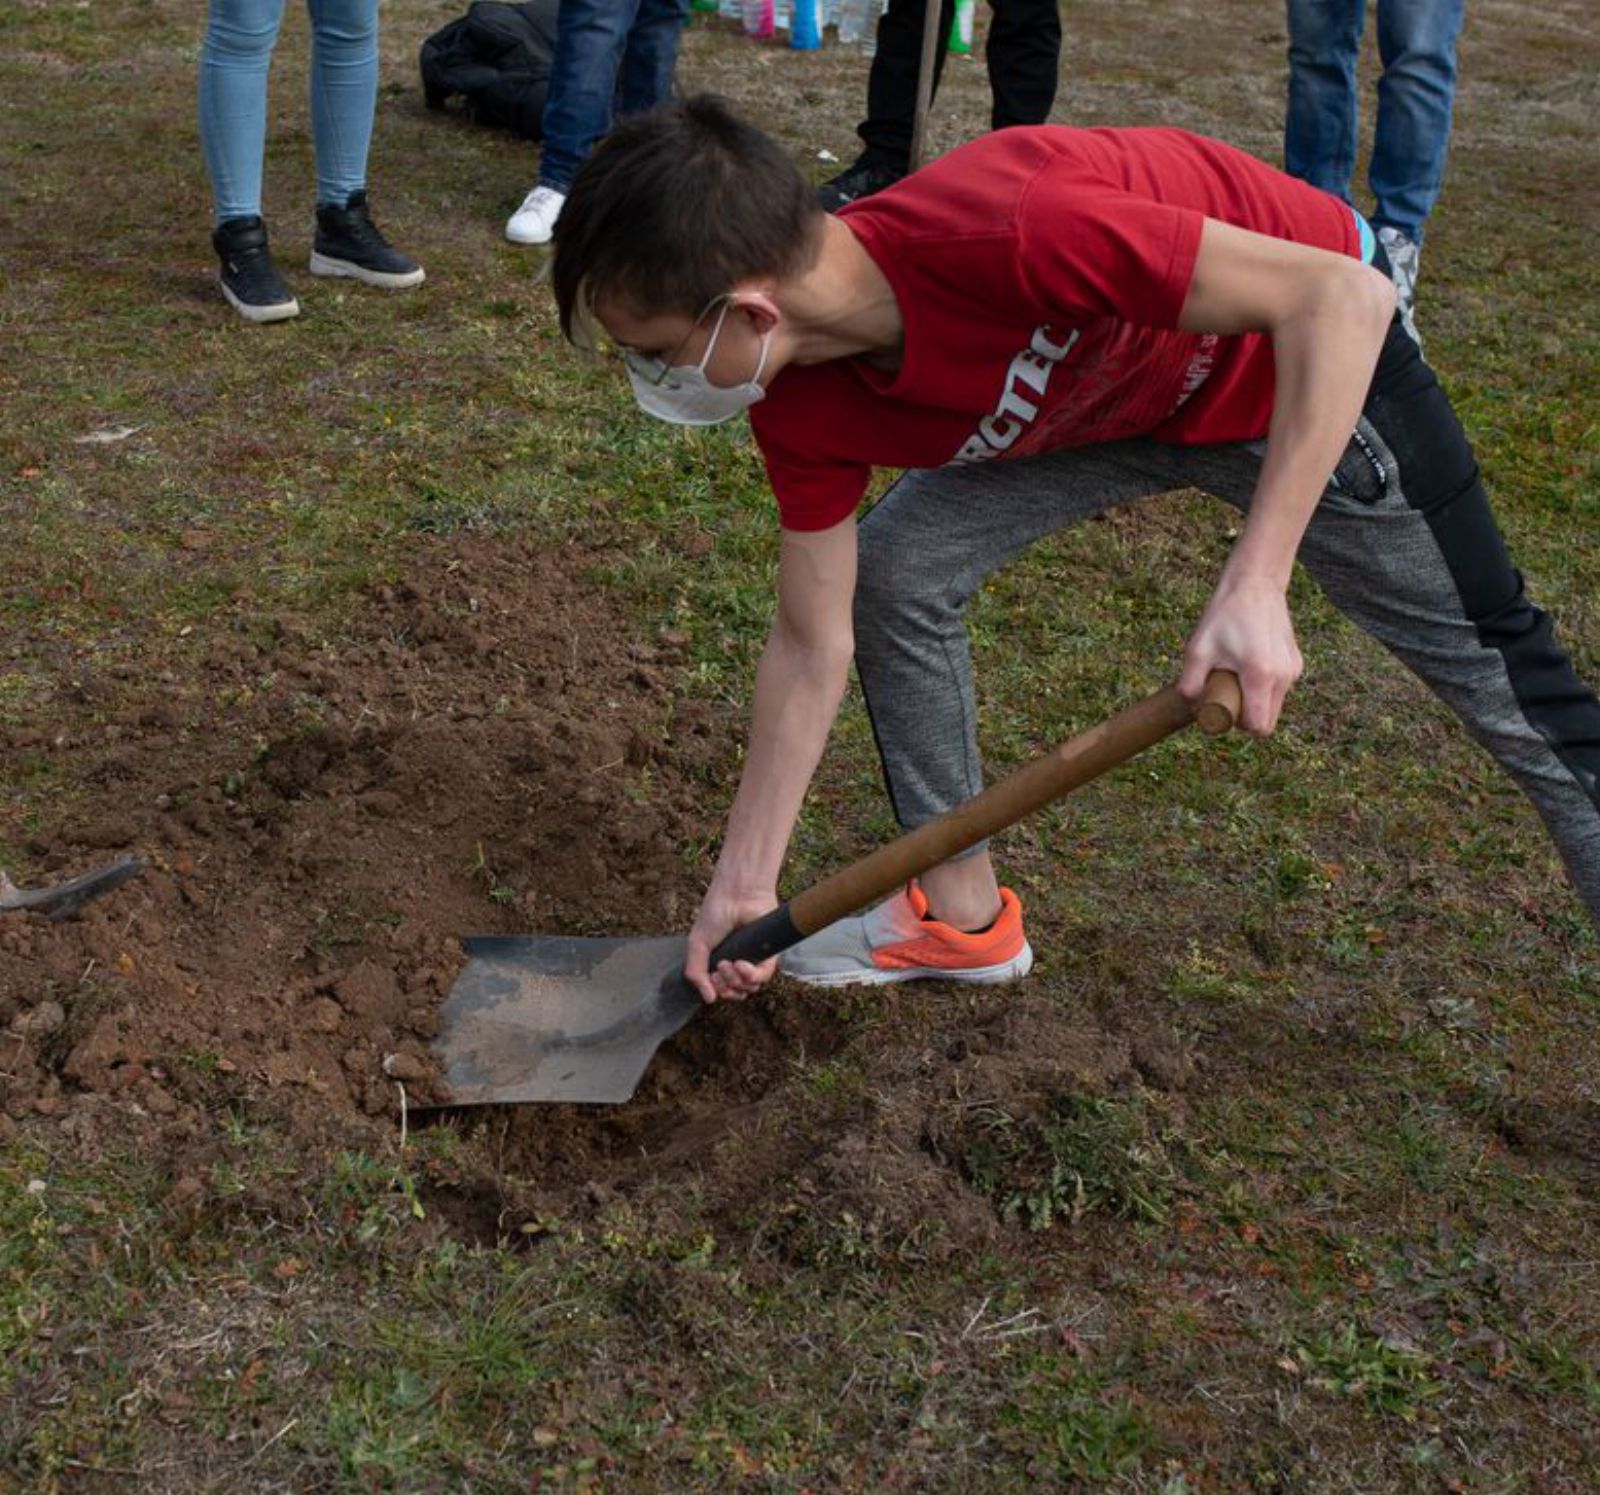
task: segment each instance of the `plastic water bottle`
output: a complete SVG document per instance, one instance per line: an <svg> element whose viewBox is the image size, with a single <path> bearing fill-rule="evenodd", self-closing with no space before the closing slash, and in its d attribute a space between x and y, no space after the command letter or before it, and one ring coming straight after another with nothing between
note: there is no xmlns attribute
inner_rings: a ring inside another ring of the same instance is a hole
<svg viewBox="0 0 1600 1495"><path fill-rule="evenodd" d="M757 40L770 40L774 33L775 19L773 0L742 0L743 27L746 34Z"/></svg>
<svg viewBox="0 0 1600 1495"><path fill-rule="evenodd" d="M790 26L791 48L798 50L815 50L821 46L821 0L792 0L792 17Z"/></svg>
<svg viewBox="0 0 1600 1495"><path fill-rule="evenodd" d="M876 23L883 6L880 0L840 0L838 15L838 36L841 43L847 45L859 45L870 55L875 51Z"/></svg>
<svg viewBox="0 0 1600 1495"><path fill-rule="evenodd" d="M964 56L971 54L973 39L975 0L956 0L947 47L948 54Z"/></svg>

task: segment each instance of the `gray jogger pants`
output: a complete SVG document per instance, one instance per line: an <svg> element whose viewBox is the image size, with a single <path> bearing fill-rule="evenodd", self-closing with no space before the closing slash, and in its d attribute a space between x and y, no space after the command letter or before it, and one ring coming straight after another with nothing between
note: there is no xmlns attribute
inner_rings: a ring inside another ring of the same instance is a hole
<svg viewBox="0 0 1600 1495"><path fill-rule="evenodd" d="M1600 704L1556 644L1548 617L1529 601L1492 517L1471 451L1441 387L1396 322L1384 349L1362 419L1303 539L1299 557L1337 607L1384 644L1446 702L1522 787L1544 818L1583 900L1600 927ZM966 603L988 574L1043 536L1122 502L1193 486L1246 509L1259 472L1260 443L1176 448L1141 439L1036 456L906 473L863 521L855 616L857 666L897 818L908 828L930 819L982 789L973 686L963 615Z"/></svg>

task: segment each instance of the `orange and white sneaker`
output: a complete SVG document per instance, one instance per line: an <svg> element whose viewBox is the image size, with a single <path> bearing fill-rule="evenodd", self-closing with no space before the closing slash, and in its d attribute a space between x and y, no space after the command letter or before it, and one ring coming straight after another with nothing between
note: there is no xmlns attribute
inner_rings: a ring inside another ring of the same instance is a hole
<svg viewBox="0 0 1600 1495"><path fill-rule="evenodd" d="M799 943L781 957L781 971L796 980L819 986L874 985L915 979L940 979L995 985L1022 977L1031 969L1033 954L1023 932L1021 903L1010 889L1001 889L1002 910L990 928L971 934L927 917L927 899L915 880L901 892L863 914L843 919Z"/></svg>

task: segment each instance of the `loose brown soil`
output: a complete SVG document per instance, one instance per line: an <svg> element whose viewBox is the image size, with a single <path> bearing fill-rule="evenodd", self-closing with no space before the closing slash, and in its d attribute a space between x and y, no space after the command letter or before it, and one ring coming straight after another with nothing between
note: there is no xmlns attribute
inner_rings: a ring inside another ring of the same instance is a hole
<svg viewBox="0 0 1600 1495"><path fill-rule="evenodd" d="M0 750L10 761L68 760L74 782L91 784L72 820L27 848L62 876L129 850L149 859L148 873L67 921L14 913L0 922L0 1019L13 1036L0 1101L10 1118L52 1114L83 1136L103 1126L193 1136L220 1078L320 1141L395 1111L402 1082L417 1102L434 1098L429 1042L466 933L526 930L634 932L646 921L683 919L695 892L678 846L705 825L696 784L726 752L700 707L679 702L665 689L661 647L636 641L568 575L577 559L512 542L420 547L403 581L376 591L344 638L322 638L288 617L245 626L198 661L108 669L75 681L71 717L0 733Z"/></svg>
<svg viewBox="0 0 1600 1495"><path fill-rule="evenodd" d="M199 659L107 666L76 678L66 719L0 731L0 755L21 763L60 762L80 785L70 821L28 846L47 881L132 851L149 860L147 873L63 921L22 913L0 916L0 1025L9 1041L0 1094L6 1128L45 1117L80 1148L148 1144L186 1178L191 1156L208 1156L230 1104L272 1121L308 1156L393 1133L398 1118L446 1099L430 1047L467 933L658 933L688 920L702 876L680 849L708 832L714 781L731 772L732 745L705 703L675 694L676 635L645 641L578 572L595 559L503 538L419 544L399 582L376 589L343 637L325 637L292 618L245 621ZM781 1177L802 1197L898 1239L940 1220L935 1248L991 1232L995 1217L935 1142L974 1096L1021 1107L1068 1084L1098 1090L1174 1068L1157 1044L1111 1038L1043 998L890 996L894 1042L875 1046L873 1100L809 1105L790 1093L797 1063L832 1055L850 1025L837 1000L789 990L767 1001L709 1011L664 1048L629 1108L531 1107L502 1112L451 1216L474 1236L504 1230L506 1197L497 1187L488 1214L470 1207L490 1173L532 1181L536 1196L607 1193L688 1166L731 1208ZM444 1111L438 1119L465 1127L493 1114Z"/></svg>

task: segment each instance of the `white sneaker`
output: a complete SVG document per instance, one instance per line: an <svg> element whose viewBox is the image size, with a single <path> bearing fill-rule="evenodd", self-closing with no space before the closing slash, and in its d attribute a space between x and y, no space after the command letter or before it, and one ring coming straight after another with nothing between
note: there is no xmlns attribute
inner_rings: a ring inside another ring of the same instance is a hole
<svg viewBox="0 0 1600 1495"><path fill-rule="evenodd" d="M914 880L901 892L862 915L848 917L798 943L781 957L780 966L786 976L817 986L875 985L917 979L939 979L982 984L1005 983L1028 974L1034 955L1023 933L1021 903L1010 889L1001 889L1002 911L991 927L978 933L967 933L927 917L927 899Z"/></svg>
<svg viewBox="0 0 1600 1495"><path fill-rule="evenodd" d="M521 205L506 223L505 236L510 242L521 244L545 244L550 242L556 222L564 204L566 194L546 186L536 186L526 197Z"/></svg>

